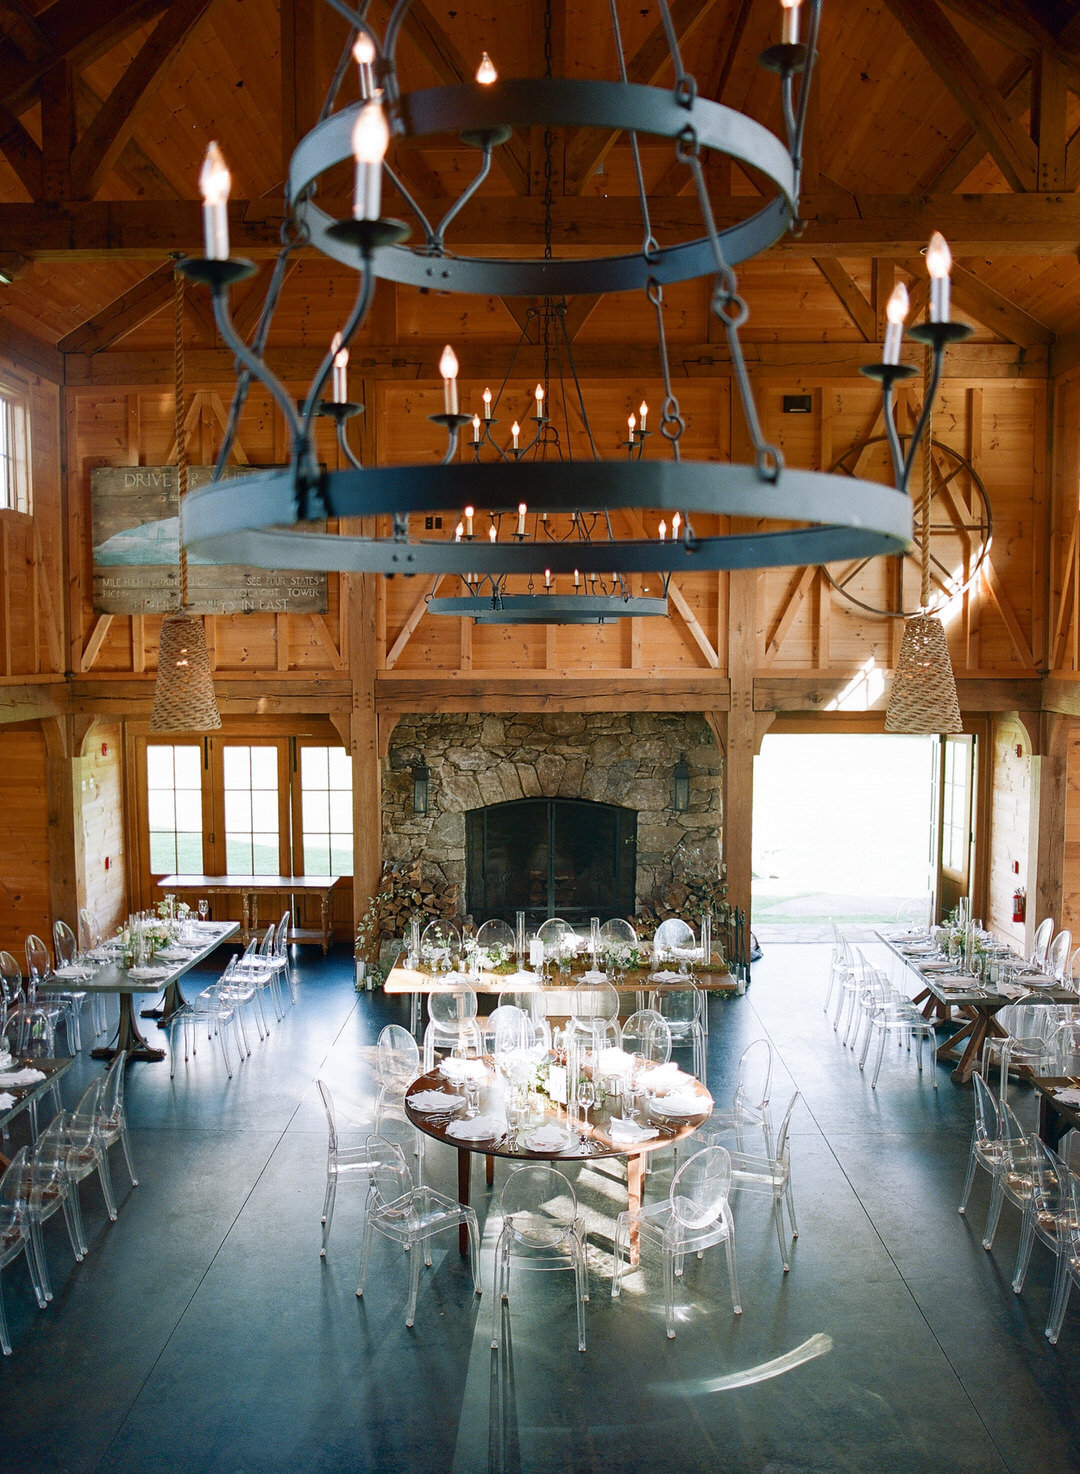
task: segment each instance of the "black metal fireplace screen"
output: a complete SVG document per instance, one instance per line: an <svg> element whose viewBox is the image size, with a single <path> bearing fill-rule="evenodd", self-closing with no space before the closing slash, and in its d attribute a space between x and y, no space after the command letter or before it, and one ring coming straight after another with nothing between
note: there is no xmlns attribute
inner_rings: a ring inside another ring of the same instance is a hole
<svg viewBox="0 0 1080 1474"><path fill-rule="evenodd" d="M524 910L531 925L556 914L571 923L587 922L590 917L633 916L635 907L637 813L629 808L580 800L538 798L500 804L470 811L466 814L466 910L478 921L499 917L513 923L517 910Z"/></svg>

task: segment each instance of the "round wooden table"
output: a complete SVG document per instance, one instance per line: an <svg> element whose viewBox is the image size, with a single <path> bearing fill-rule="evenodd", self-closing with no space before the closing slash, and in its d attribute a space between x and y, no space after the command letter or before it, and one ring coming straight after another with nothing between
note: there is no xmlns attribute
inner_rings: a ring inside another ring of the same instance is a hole
<svg viewBox="0 0 1080 1474"><path fill-rule="evenodd" d="M489 1187L493 1181L495 1156L524 1161L578 1162L604 1157L626 1157L628 1209L640 1210L646 1153L668 1147L690 1135L708 1119L713 1103L708 1091L696 1079L683 1075L677 1083L680 1090L690 1090L702 1100L700 1113L663 1119L646 1108L647 1123L658 1135L639 1142L618 1143L608 1133L611 1117L606 1104L591 1107L588 1126L570 1132L566 1107L544 1096L544 1119L515 1141L507 1134L468 1142L448 1133L451 1122L463 1118L464 1105L448 1098L462 1096L465 1088L445 1078L439 1067L415 1080L406 1090L405 1109L409 1121L428 1136L458 1149L458 1199L464 1206L469 1204L472 1154L483 1154L486 1159L486 1177ZM565 1148L552 1150L532 1150L525 1143L525 1137L550 1124L558 1125L570 1138ZM411 1096L430 1090L448 1097L447 1111L419 1111L409 1104ZM467 1253L467 1231L459 1229L460 1253ZM489 1060L486 1087L495 1080L495 1069ZM636 1263L636 1243L631 1241L631 1258Z"/></svg>

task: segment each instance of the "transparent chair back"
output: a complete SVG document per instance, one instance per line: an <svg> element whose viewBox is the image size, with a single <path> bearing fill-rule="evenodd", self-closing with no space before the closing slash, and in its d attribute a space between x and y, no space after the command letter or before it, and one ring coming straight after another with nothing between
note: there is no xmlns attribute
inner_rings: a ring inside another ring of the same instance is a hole
<svg viewBox="0 0 1080 1474"><path fill-rule="evenodd" d="M494 948L507 949L513 954L516 943L514 930L505 920L493 919L483 923L477 931L476 940L478 948L484 951Z"/></svg>
<svg viewBox="0 0 1080 1474"><path fill-rule="evenodd" d="M430 967L436 970L450 970L453 958L459 954L461 949L461 938L457 927L451 922L440 919L428 923L421 935L421 958Z"/></svg>
<svg viewBox="0 0 1080 1474"><path fill-rule="evenodd" d="M498 996L498 1006L509 1005L525 1011L536 1025L546 1020L546 1007L543 991L539 988L531 989L509 989L501 991Z"/></svg>
<svg viewBox="0 0 1080 1474"><path fill-rule="evenodd" d="M639 1056L645 1061L655 1063L665 1063L670 1059L672 1046L671 1031L663 1016L654 1009L642 1009L632 1014L621 1027L621 1048L629 1055Z"/></svg>
<svg viewBox="0 0 1080 1474"><path fill-rule="evenodd" d="M78 939L70 926L60 918L53 925L54 949L57 965L63 967L74 966L78 960L79 950Z"/></svg>
<svg viewBox="0 0 1080 1474"><path fill-rule="evenodd" d="M660 923L655 932L653 942L653 952L656 957L674 958L695 948L695 934L689 924L679 918L671 918Z"/></svg>
<svg viewBox="0 0 1080 1474"><path fill-rule="evenodd" d="M1063 929L1055 935L1047 953L1046 970L1049 975L1059 980L1071 980L1070 966L1073 944L1073 936L1071 930Z"/></svg>
<svg viewBox="0 0 1080 1474"><path fill-rule="evenodd" d="M1044 966L1054 930L1054 918L1048 917L1039 923L1035 930L1031 958L1033 964L1040 967Z"/></svg>
<svg viewBox="0 0 1080 1474"><path fill-rule="evenodd" d="M629 922L621 918L614 918L605 922L600 929L600 938L602 943L624 943L635 946L637 939L635 930Z"/></svg>
<svg viewBox="0 0 1080 1474"><path fill-rule="evenodd" d="M500 1197L502 1227L496 1248L492 1348L498 1348L503 1301L508 1301L511 1263L516 1261L525 1269L543 1271L570 1269L574 1272L579 1350L585 1351L584 1301L588 1298L584 1227L579 1218L576 1194L567 1176L545 1163L519 1167L508 1178Z"/></svg>
<svg viewBox="0 0 1080 1474"><path fill-rule="evenodd" d="M561 918L549 918L538 927L536 935L543 944L545 961L557 961L562 954L570 938L574 936L573 926Z"/></svg>

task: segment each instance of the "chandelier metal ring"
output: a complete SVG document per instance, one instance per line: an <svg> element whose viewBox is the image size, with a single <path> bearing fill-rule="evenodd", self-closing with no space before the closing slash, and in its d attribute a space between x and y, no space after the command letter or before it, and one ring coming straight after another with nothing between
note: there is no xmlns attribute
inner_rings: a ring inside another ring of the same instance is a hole
<svg viewBox="0 0 1080 1474"><path fill-rule="evenodd" d="M326 473L301 497L293 470L246 476L241 497L234 482L213 482L188 494L184 537L190 554L214 562L239 562L258 567L399 573L518 574L537 573L685 572L767 566L802 565L902 552L911 537L911 501L892 487L824 473L786 470L776 483L762 481L754 468L724 462L629 461L560 462L556 476L546 462L522 462L508 469L496 463L371 468ZM392 506L400 517L413 512L444 512L456 518L461 505L474 502L494 514L512 513L523 500L532 513L578 513L618 505L631 511L666 510L813 525L660 540L647 537L554 542L526 539L400 539L363 535L347 537L295 528L298 523L324 518L374 518Z"/></svg>
<svg viewBox="0 0 1080 1474"><path fill-rule="evenodd" d="M621 618L665 616L668 611L667 598L591 594L587 591L579 595L542 593L488 597L481 595L429 599L427 607L429 614L471 618L476 624L525 625L551 624L570 625L602 624Z"/></svg>
<svg viewBox="0 0 1080 1474"><path fill-rule="evenodd" d="M766 177L777 189L776 197L754 215L717 234L726 262L735 265L768 249L789 229L796 210L795 170L788 150L767 128L731 108L696 96L690 103L667 90L637 84L558 78L501 81L491 86L463 85L419 90L400 97L399 114L406 138L415 139L453 132L484 136L501 125L584 127L645 133L679 142L691 122L697 145L723 153ZM646 288L650 278L667 284L712 275L716 266L715 243L708 236L659 249L654 258L637 254L570 259L509 259L432 254L431 241L416 250L398 246L375 250L372 267L377 276L405 285L479 295L530 296L587 295ZM335 221L309 195L324 171L353 157L352 132L361 104L353 104L326 118L299 142L289 166L288 201L319 251L355 269L356 251L330 234Z"/></svg>

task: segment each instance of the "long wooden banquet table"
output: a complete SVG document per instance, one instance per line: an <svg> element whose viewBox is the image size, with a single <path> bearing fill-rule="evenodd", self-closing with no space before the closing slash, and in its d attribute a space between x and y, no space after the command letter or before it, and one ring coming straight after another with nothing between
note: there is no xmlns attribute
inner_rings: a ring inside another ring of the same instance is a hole
<svg viewBox="0 0 1080 1474"><path fill-rule="evenodd" d="M573 988L584 981L581 975L571 974L565 983L540 982L535 974L481 972L479 977L470 976L466 980L478 995L497 997L502 991L533 989L542 990L549 1016L564 1017L567 1011L565 1005ZM429 972L395 965L384 982L384 992L390 995L415 994L424 995L447 986L450 974ZM604 978L621 994L633 994L660 987L662 982L653 979L652 969L642 969ZM715 968L707 971L695 970L693 980L702 991L724 993L736 992L736 978L730 973ZM665 974L665 981L672 983L680 981L678 973ZM462 986L462 975L458 974L450 986Z"/></svg>
<svg viewBox="0 0 1080 1474"><path fill-rule="evenodd" d="M126 1051L129 1059L158 1062L165 1058L165 1051L152 1046L142 1034L135 1017L133 999L136 994L163 993L162 1007L147 1015L158 1018L160 1026L165 1026L173 1013L186 1004L178 985L181 977L206 958L220 945L240 931L237 922L195 922L201 942L199 949L190 953L182 960L178 959L159 964L165 970L155 977L146 976L148 969L137 969L130 971L117 962L106 962L89 977L70 981L76 991L91 993L116 993L119 1001L119 1020L116 1034L110 1043L93 1049L91 1057L110 1060L121 1051ZM58 976L57 985L63 987L69 980Z"/></svg>
<svg viewBox="0 0 1080 1474"><path fill-rule="evenodd" d="M535 1122L523 1136L502 1128L501 1119L495 1120L496 1133L467 1141L450 1133L451 1123L462 1118L463 1088L446 1079L440 1067L418 1078L408 1088L405 1099L406 1114L411 1123L430 1137L458 1149L458 1198L463 1205L469 1205L472 1154L483 1154L486 1159L486 1181L492 1185L495 1156L521 1161L577 1162L604 1157L625 1157L627 1161L627 1207L633 1212L641 1208L646 1153L668 1147L688 1136L707 1120L712 1109L712 1097L696 1078L680 1073L677 1090L691 1094L701 1107L692 1114L664 1115L656 1104L649 1108L646 1128L656 1134L635 1142L613 1140L611 1111L606 1103L593 1106L594 1117L584 1126L570 1123L566 1106L545 1097L542 1122ZM444 1110L419 1110L409 1100L430 1091L447 1098ZM555 1127L564 1138L562 1146L529 1145L544 1127ZM463 1225L459 1231L460 1253L467 1253L467 1231ZM491 1084L495 1073L491 1060L485 1060L486 1086ZM631 1239L631 1258L636 1261L636 1239Z"/></svg>
<svg viewBox="0 0 1080 1474"><path fill-rule="evenodd" d="M270 894L280 899L307 894L317 897L320 904L320 928L316 931L291 928L289 939L293 941L320 941L324 956L328 953L331 941L331 893L342 877L331 875L278 876L268 875L237 875L215 876L187 874L171 874L157 882L158 889L167 894L185 894L238 896L241 900L243 939L245 944L259 927L258 899L260 894Z"/></svg>
<svg viewBox="0 0 1080 1474"><path fill-rule="evenodd" d="M907 954L893 937L879 931L877 936L915 975L923 987L912 1001L923 1004L923 1016L950 1019L953 1007L964 1017L960 1028L936 1048L938 1060L958 1060L950 1078L958 1085L967 1084L978 1067L986 1037L1006 1037L1006 1032L996 1020L996 1014L1004 1007L1019 1000L1011 987L1003 994L996 985L971 978L962 980L962 975L928 970L919 965L919 958ZM1077 1003L1077 994L1047 981L1022 995L1024 1003Z"/></svg>

